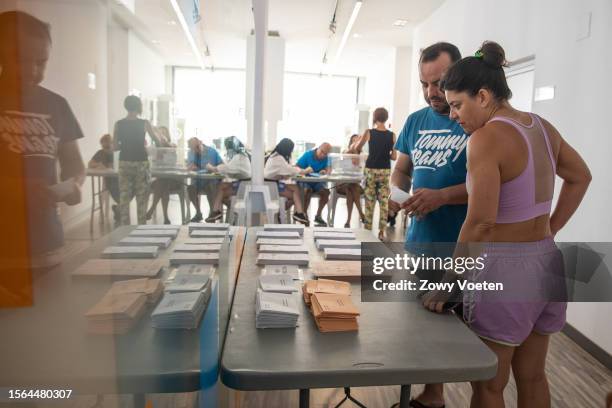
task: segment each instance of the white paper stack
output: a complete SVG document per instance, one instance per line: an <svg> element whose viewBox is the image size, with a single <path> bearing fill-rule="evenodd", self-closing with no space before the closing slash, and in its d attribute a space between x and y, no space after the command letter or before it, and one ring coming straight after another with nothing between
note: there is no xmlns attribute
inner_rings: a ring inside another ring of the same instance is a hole
<svg viewBox="0 0 612 408"><path fill-rule="evenodd" d="M356 238L354 232L322 232L324 231L318 232L315 231L313 234L315 240L323 239L328 240L355 240Z"/></svg>
<svg viewBox="0 0 612 408"><path fill-rule="evenodd" d="M283 253L287 254L288 253L292 253L307 254L309 251L307 247L303 245L299 246L294 246L272 245L261 245L259 248L259 253Z"/></svg>
<svg viewBox="0 0 612 408"><path fill-rule="evenodd" d="M256 296L256 328L292 328L297 327L299 314L299 310L297 304L296 296L292 294L275 293L258 290Z"/></svg>
<svg viewBox="0 0 612 408"><path fill-rule="evenodd" d="M127 247L119 246L110 246L103 251L101 255L104 258L129 259L156 258L158 255L158 246L125 246Z"/></svg>
<svg viewBox="0 0 612 408"><path fill-rule="evenodd" d="M130 232L129 237L169 237L173 239L178 235L178 229L135 229Z"/></svg>
<svg viewBox="0 0 612 408"><path fill-rule="evenodd" d="M326 260L361 260L361 249L354 249L332 248L324 248L324 256Z"/></svg>
<svg viewBox="0 0 612 408"><path fill-rule="evenodd" d="M257 238L263 238L284 239L300 239L300 234L295 231L258 231L256 234Z"/></svg>
<svg viewBox="0 0 612 408"><path fill-rule="evenodd" d="M182 273L179 271L172 282L166 285L165 291L171 293L193 292L204 291L210 286L210 276L206 274L198 274Z"/></svg>
<svg viewBox="0 0 612 408"><path fill-rule="evenodd" d="M210 237L208 238L191 238L187 239L182 243L189 245L211 244L221 244L225 241L223 237Z"/></svg>
<svg viewBox="0 0 612 408"><path fill-rule="evenodd" d="M288 245L295 246L299 246L303 245L303 240L301 239L284 239L264 238L258 238L256 242L258 246L258 247L262 245L277 245L290 246Z"/></svg>
<svg viewBox="0 0 612 408"><path fill-rule="evenodd" d="M134 236L136 237L127 236L118 242L118 246L157 246L164 249L168 247L172 242L172 238L168 237L144 237Z"/></svg>
<svg viewBox="0 0 612 408"><path fill-rule="evenodd" d="M185 264L213 264L217 265L219 262L219 253L203 253L181 252L174 252L169 258L170 265L175 266Z"/></svg>
<svg viewBox="0 0 612 408"><path fill-rule="evenodd" d="M298 224L264 224L264 231L283 232L298 232L302 237L304 232L304 225Z"/></svg>
<svg viewBox="0 0 612 408"><path fill-rule="evenodd" d="M189 222L188 227L190 235L192 231L197 230L202 230L211 231L218 230L225 231L229 229L230 225L227 223L190 223Z"/></svg>
<svg viewBox="0 0 612 408"><path fill-rule="evenodd" d="M190 237L195 238L223 238L228 235L229 231L227 230L217 230L199 229L195 229L190 231Z"/></svg>
<svg viewBox="0 0 612 408"><path fill-rule="evenodd" d="M221 248L221 244L178 244L174 246L174 252L193 252L216 253L220 252Z"/></svg>
<svg viewBox="0 0 612 408"><path fill-rule="evenodd" d="M144 225L139 225L135 228L138 230L174 230L178 231L181 227L179 225L157 224L146 224Z"/></svg>
<svg viewBox="0 0 612 408"><path fill-rule="evenodd" d="M197 328L199 324L206 307L208 299L210 296L209 290L202 292L170 293L166 293L159 304L152 313L152 326L159 329L192 329Z"/></svg>
<svg viewBox="0 0 612 408"><path fill-rule="evenodd" d="M313 227L313 232L322 232L343 233L351 233L353 232L351 228L328 227Z"/></svg>
<svg viewBox="0 0 612 408"><path fill-rule="evenodd" d="M76 276L109 276L125 278L128 277L153 277L157 275L162 268L163 264L162 260L158 259L142 259L125 261L120 259L90 259L73 271L72 274Z"/></svg>
<svg viewBox="0 0 612 408"><path fill-rule="evenodd" d="M356 249L361 249L361 241L353 240L334 240L320 239L316 241L316 246L318 249L333 248Z"/></svg>
<svg viewBox="0 0 612 408"><path fill-rule="evenodd" d="M298 291L298 289L294 283L293 277L288 274L267 274L259 276L259 285L260 289L266 292L285 293L293 293Z"/></svg>
<svg viewBox="0 0 612 408"><path fill-rule="evenodd" d="M279 274L291 276L293 280L303 280L303 273L301 269L299 269L297 265L268 265L261 271L262 275L279 275Z"/></svg>
<svg viewBox="0 0 612 408"><path fill-rule="evenodd" d="M258 265L289 265L308 266L309 262L309 254L289 254L267 253L259 253L256 263Z"/></svg>

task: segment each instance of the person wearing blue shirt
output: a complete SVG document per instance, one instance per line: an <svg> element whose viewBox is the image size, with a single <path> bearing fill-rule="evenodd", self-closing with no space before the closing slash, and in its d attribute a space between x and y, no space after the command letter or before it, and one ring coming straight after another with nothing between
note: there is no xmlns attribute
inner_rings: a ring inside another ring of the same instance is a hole
<svg viewBox="0 0 612 408"><path fill-rule="evenodd" d="M193 137L188 142L189 149L187 162L189 171L206 171L206 165L209 164L216 166L224 162L215 148L207 146L197 138ZM199 222L203 220L203 216L200 207L200 195L205 194L208 202L210 211L212 211L214 198L218 180L208 180L196 179L188 188L189 199L196 209L196 213L190 222Z"/></svg>
<svg viewBox="0 0 612 408"><path fill-rule="evenodd" d="M323 143L318 148L307 151L298 159L297 166L303 169L310 167L313 169L313 173L323 176L331 173L331 163L329 158L329 154L332 146L328 143ZM305 192L305 212L307 213L311 197L314 193L318 193L319 197L319 203L317 213L314 219L316 226L328 226L321 216L323 209L329 200L330 191L324 181L319 183L299 183Z"/></svg>
<svg viewBox="0 0 612 408"><path fill-rule="evenodd" d="M441 42L431 45L422 51L419 62L419 74L424 96L428 106L410 115L399 135L395 148L398 152L398 159L391 177L391 185L408 193L412 187L412 196L406 201L400 204L389 199L389 208L394 211L405 209L411 217L410 225L407 233L405 246L408 251L419 255L426 252L428 256L441 256L438 250L441 246L443 252L450 251L451 256L467 211L467 193L465 183L467 170L466 165L466 147L469 136L459 124L449 118L450 110L443 91L439 86L440 79L450 65L461 58L460 52L455 45ZM427 384L421 394L410 403L412 407L444 407L443 384ZM426 275L426 279L433 280L442 276L441 271L417 271L417 275ZM434 244L447 243L446 245L435 245L436 249L432 251Z"/></svg>

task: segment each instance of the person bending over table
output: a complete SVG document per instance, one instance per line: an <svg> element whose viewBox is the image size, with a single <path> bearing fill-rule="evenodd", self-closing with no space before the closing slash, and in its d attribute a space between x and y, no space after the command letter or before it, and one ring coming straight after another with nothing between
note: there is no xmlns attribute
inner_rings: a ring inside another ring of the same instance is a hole
<svg viewBox="0 0 612 408"><path fill-rule="evenodd" d="M193 171L206 171L207 163L216 166L224 163L216 149L206 145L195 136L188 141L189 150L188 157L188 170ZM196 213L190 222L201 222L203 218L200 207L200 195L205 194L208 202L211 216L214 204L213 201L218 184L218 180L211 180L195 179L188 188L189 199L196 209Z"/></svg>
<svg viewBox="0 0 612 408"><path fill-rule="evenodd" d="M240 180L250 179L251 175L251 159L250 155L240 140L236 136L232 136L225 139L224 143L225 145L228 163L215 166L209 163L205 166L209 172L217 172L226 176L220 184L214 199L213 209L210 215L205 221L212 224L223 217L222 206L224 202L228 202L231 196L236 195L240 184Z"/></svg>
<svg viewBox="0 0 612 408"><path fill-rule="evenodd" d="M310 166L305 169L290 164L291 157L294 147L294 142L284 137L277 145L271 153L265 158L264 174L264 178L276 181L277 182L280 195L287 198L292 201L295 208L293 216L293 220L309 227L309 221L303 207L299 187L291 178L300 175L305 175L314 171Z"/></svg>
<svg viewBox="0 0 612 408"><path fill-rule="evenodd" d="M88 169L113 169L114 160L113 153L113 142L111 134L105 134L99 140L101 147L101 149L97 151L88 163ZM105 187L109 192L115 203L112 208L115 224L118 224L120 220L119 207L118 208L119 200L119 186L118 179L114 177L104 177L104 183Z"/></svg>
<svg viewBox="0 0 612 408"><path fill-rule="evenodd" d="M350 228L350 223L352 215L353 204L356 206L359 213L360 220L365 223L365 217L361 205L361 196L363 193L363 189L359 183L343 183L336 186L336 190L338 193L346 196L347 211L348 213L346 222L344 226L346 228ZM342 152L348 154L361 154L361 149L354 145L359 138L359 134L354 134L349 138L348 148ZM352 164L359 167L359 158L351 159L355 162Z"/></svg>
<svg viewBox="0 0 612 408"><path fill-rule="evenodd" d="M168 214L169 197L171 193L183 194L183 182L178 180L163 178L156 178L151 184L151 189L153 192L153 201L146 215L147 220L151 220L153 213L159 202L161 199L164 219L164 224L171 224ZM176 144L172 143L168 128L164 126L159 126L157 129L160 139L158 143L156 143L156 147L167 148L176 148Z"/></svg>
<svg viewBox="0 0 612 408"><path fill-rule="evenodd" d="M328 143L323 143L317 148L305 152L297 161L297 166L304 169L309 167L313 169L310 173L317 173L321 176L331 174L331 164L328 156L331 150L331 145ZM329 200L330 191L327 187L327 183L323 182L317 183L307 183L303 182L299 185L305 190L305 213L307 213L312 195L316 193L319 195L319 203L316 215L314 221L317 226L327 226L321 215L323 209Z"/></svg>

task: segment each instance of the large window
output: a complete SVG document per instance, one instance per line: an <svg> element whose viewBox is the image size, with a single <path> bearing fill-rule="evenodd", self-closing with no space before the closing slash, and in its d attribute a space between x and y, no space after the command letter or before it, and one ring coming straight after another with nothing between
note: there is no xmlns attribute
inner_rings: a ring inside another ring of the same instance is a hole
<svg viewBox="0 0 612 408"><path fill-rule="evenodd" d="M195 136L199 138L207 144L212 144L214 139L221 139L233 135L246 142L245 95L245 72L240 70L224 70L206 71L188 68L176 68L174 78L174 89L176 116L179 121L184 120L184 131L185 141L189 138Z"/></svg>

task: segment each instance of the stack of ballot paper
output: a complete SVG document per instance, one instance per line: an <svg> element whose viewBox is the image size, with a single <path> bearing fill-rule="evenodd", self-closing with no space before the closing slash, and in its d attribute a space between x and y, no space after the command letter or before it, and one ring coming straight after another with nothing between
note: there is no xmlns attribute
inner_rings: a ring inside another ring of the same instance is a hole
<svg viewBox="0 0 612 408"><path fill-rule="evenodd" d="M196 230L215 231L213 230L222 231L227 231L230 226L228 223L197 223L193 222L188 224L189 233Z"/></svg>
<svg viewBox="0 0 612 408"><path fill-rule="evenodd" d="M128 261L116 259L92 259L87 261L74 270L72 274L76 276L103 276L126 277L153 277L158 275L163 265L163 261L159 259L154 259L130 260Z"/></svg>
<svg viewBox="0 0 612 408"><path fill-rule="evenodd" d="M220 252L222 244L178 244L174 246L174 252L203 252L216 253Z"/></svg>
<svg viewBox="0 0 612 408"><path fill-rule="evenodd" d="M152 326L159 329L193 329L198 327L210 296L210 290L203 292L166 293L161 301L152 313Z"/></svg>
<svg viewBox="0 0 612 408"><path fill-rule="evenodd" d="M256 265L289 265L308 266L309 262L309 254L279 253L260 253L257 258Z"/></svg>
<svg viewBox="0 0 612 408"><path fill-rule="evenodd" d="M356 306L353 304L349 295L341 294L315 293L311 296L312 310L319 331L324 332L354 331L358 330L358 326L357 317L360 313Z"/></svg>
<svg viewBox="0 0 612 408"><path fill-rule="evenodd" d="M355 249L361 249L361 241L353 240L335 240L319 239L315 241L317 249L322 250L326 248L334 248Z"/></svg>
<svg viewBox="0 0 612 408"><path fill-rule="evenodd" d="M137 229L132 230L128 236L133 237L169 237L173 239L178 235L178 229L173 229L169 228L163 229Z"/></svg>
<svg viewBox="0 0 612 408"><path fill-rule="evenodd" d="M166 291L172 293L187 292L204 291L208 289L210 285L211 275L210 269L198 268L201 265L181 265L171 283L167 284Z"/></svg>
<svg viewBox="0 0 612 408"><path fill-rule="evenodd" d="M338 294L347 295L351 295L351 288L350 283L341 281L325 279L318 279L316 280L309 280L305 281L302 288L303 296L305 303L310 306L311 304L311 297L316 293Z"/></svg>
<svg viewBox="0 0 612 408"><path fill-rule="evenodd" d="M290 294L267 292L258 289L256 296L256 328L293 328L298 326L299 311L295 295Z"/></svg>
<svg viewBox="0 0 612 408"><path fill-rule="evenodd" d="M298 246L286 245L261 245L259 248L259 253L275 253L282 254L280 253L289 254L308 254L309 252L308 248L303 245Z"/></svg>
<svg viewBox="0 0 612 408"><path fill-rule="evenodd" d="M135 230L174 230L178 232L179 228L180 230L180 225L164 224L146 224L142 225L138 225Z"/></svg>
<svg viewBox="0 0 612 408"><path fill-rule="evenodd" d="M164 249L168 247L172 242L172 238L168 237L149 237L131 236L127 236L118 242L118 246L134 246L138 247L145 246L157 246Z"/></svg>
<svg viewBox="0 0 612 408"><path fill-rule="evenodd" d="M355 249L333 248L324 248L324 256L326 260L361 260L361 249Z"/></svg>
<svg viewBox="0 0 612 408"><path fill-rule="evenodd" d="M194 229L190 231L190 237L195 238L223 238L227 236L229 234L229 230L220 230L200 229Z"/></svg>
<svg viewBox="0 0 612 408"><path fill-rule="evenodd" d="M264 224L264 231L283 232L298 232L300 236L303 236L304 230L304 225L298 224Z"/></svg>
<svg viewBox="0 0 612 408"><path fill-rule="evenodd" d="M300 239L301 235L295 231L267 231L258 231L256 234L257 238L262 238L283 239Z"/></svg>
<svg viewBox="0 0 612 408"><path fill-rule="evenodd" d="M116 295L131 293L139 293L144 294L147 298L147 303L153 304L157 302L163 293L163 285L160 279L152 279L142 278L140 279L136 279L114 282L111 287L108 293Z"/></svg>
<svg viewBox="0 0 612 408"><path fill-rule="evenodd" d="M257 238L256 243L258 247L265 245L270 245L293 246L303 246L303 239L288 239L266 238Z"/></svg>
<svg viewBox="0 0 612 408"><path fill-rule="evenodd" d="M303 273L301 269L299 269L297 265L268 265L261 271L262 275L279 275L279 274L291 276L293 280L303 280Z"/></svg>
<svg viewBox="0 0 612 408"><path fill-rule="evenodd" d="M266 292L287 293L293 293L298 291L292 276L288 274L264 274L259 277L259 285L260 289Z"/></svg>
<svg viewBox="0 0 612 408"><path fill-rule="evenodd" d="M142 293L128 293L116 294L109 292L94 306L85 314L88 324L88 330L93 333L108 334L122 334L128 332L143 314L147 300L147 296Z"/></svg>
<svg viewBox="0 0 612 408"><path fill-rule="evenodd" d="M325 239L326 240L355 240L356 238L355 234L351 231L347 232L340 232L315 231L313 234L315 240Z"/></svg>
<svg viewBox="0 0 612 408"><path fill-rule="evenodd" d="M169 256L169 261L170 265L175 266L186 264L211 264L218 265L219 261L219 253L183 252L175 252Z"/></svg>
<svg viewBox="0 0 612 408"><path fill-rule="evenodd" d="M341 233L351 233L353 232L351 228L347 228L329 227L314 227L313 230L314 233L322 232Z"/></svg>
<svg viewBox="0 0 612 408"><path fill-rule="evenodd" d="M223 237L209 237L207 238L192 238L186 239L183 243L187 245L193 245L212 244L221 244L225 241Z"/></svg>
<svg viewBox="0 0 612 408"><path fill-rule="evenodd" d="M158 246L110 246L103 251L101 255L102 258L131 259L154 258L158 257Z"/></svg>

